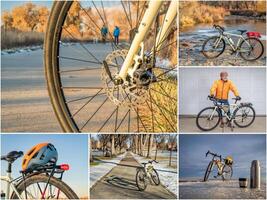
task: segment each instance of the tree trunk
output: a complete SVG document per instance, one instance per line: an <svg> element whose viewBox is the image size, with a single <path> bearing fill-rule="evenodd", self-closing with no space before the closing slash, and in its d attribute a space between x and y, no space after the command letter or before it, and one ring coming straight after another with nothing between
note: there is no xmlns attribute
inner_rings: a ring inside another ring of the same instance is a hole
<svg viewBox="0 0 267 200"><path fill-rule="evenodd" d="M150 134L149 137L148 141L148 145L147 158L150 158L151 156L152 149L153 145L153 134Z"/></svg>
<svg viewBox="0 0 267 200"><path fill-rule="evenodd" d="M154 160L157 160L157 155L158 145L156 141L156 150Z"/></svg>
<svg viewBox="0 0 267 200"><path fill-rule="evenodd" d="M109 156L113 157L111 156L116 155L115 144L115 137L113 133L111 136L111 155Z"/></svg>
<svg viewBox="0 0 267 200"><path fill-rule="evenodd" d="M170 150L169 164L170 167L172 163L172 147Z"/></svg>
<svg viewBox="0 0 267 200"><path fill-rule="evenodd" d="M91 135L90 136L90 162L93 162L92 147L91 136Z"/></svg>

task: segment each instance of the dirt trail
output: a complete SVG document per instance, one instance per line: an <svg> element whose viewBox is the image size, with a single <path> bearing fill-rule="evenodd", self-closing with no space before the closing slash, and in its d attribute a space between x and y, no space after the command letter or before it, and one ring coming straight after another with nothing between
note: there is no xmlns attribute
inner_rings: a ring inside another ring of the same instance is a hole
<svg viewBox="0 0 267 200"><path fill-rule="evenodd" d="M133 157L129 151L116 167L115 167L106 175L91 188L90 193L90 198L93 199L152 199L176 199L177 197L163 186L161 185L157 186L153 185L148 185L145 191L141 192L137 188L135 180L136 171L136 167L140 166L138 162Z"/></svg>

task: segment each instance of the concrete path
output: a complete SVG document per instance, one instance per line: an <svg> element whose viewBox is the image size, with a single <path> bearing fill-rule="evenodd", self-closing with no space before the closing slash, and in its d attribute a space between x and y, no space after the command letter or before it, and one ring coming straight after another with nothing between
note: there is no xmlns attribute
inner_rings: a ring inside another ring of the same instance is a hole
<svg viewBox="0 0 267 200"><path fill-rule="evenodd" d="M266 183L264 182L261 183L261 189L240 188L238 180L225 181L219 180L210 180L206 182L196 181L188 181L180 182L179 185L179 198L182 199L266 199Z"/></svg>
<svg viewBox="0 0 267 200"><path fill-rule="evenodd" d="M257 132L265 132L266 130L266 117L256 117L255 120L252 125L246 128L241 128L235 127L233 132L237 132L235 133L241 132L239 133L245 132L249 132L253 133ZM197 126L196 123L196 118L194 117L187 118L185 117L180 117L179 120L179 128L180 132L202 132ZM227 127L223 128L220 128L220 126L218 126L211 132L231 132L231 128Z"/></svg>
<svg viewBox="0 0 267 200"><path fill-rule="evenodd" d="M117 166L113 168L110 172L94 185L90 190L90 199L176 199L177 197L163 186L161 185L157 186L153 185L148 185L145 191L139 191L136 185L135 179L136 171L136 167L140 166L138 162L134 158L129 151L126 155Z"/></svg>

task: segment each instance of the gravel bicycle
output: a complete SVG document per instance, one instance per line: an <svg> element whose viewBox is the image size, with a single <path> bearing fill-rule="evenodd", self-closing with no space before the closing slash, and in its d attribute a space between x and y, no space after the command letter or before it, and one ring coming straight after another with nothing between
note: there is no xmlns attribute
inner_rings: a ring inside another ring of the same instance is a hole
<svg viewBox="0 0 267 200"><path fill-rule="evenodd" d="M177 39L177 26L175 22L177 14L177 0L167 1L160 0L157 1L55 1L50 14L44 44L44 63L48 89L52 105L58 120L64 132L177 132L177 49L176 45ZM104 24L108 29L106 44L94 42L101 39L101 28ZM112 30L116 25L121 29L119 45L115 44Z"/></svg>
<svg viewBox="0 0 267 200"><path fill-rule="evenodd" d="M63 175L65 171L69 170L69 165L65 164L57 165L48 165L40 167L34 171L30 173L25 172L20 170L21 176L14 179L12 177L12 165L14 161L15 161L23 155L23 151L10 151L7 155L1 156L1 161L5 161L8 162L8 167L6 172L6 176L1 176L1 181L6 182L6 192L4 193L1 192L1 199L32 199L36 200L37 199L78 199L78 196L74 192L67 184L62 181ZM12 188L12 194L10 192Z"/></svg>
<svg viewBox="0 0 267 200"><path fill-rule="evenodd" d="M149 183L151 184L154 183L155 185L159 185L160 183L159 175L158 174L156 170L153 166L153 162L158 163L156 160L151 160L153 161L149 161L146 163L142 163L143 166L137 168L136 178L136 182L137 186L140 191L144 191Z"/></svg>
<svg viewBox="0 0 267 200"><path fill-rule="evenodd" d="M233 168L232 170L233 160L231 156L227 156L226 158L222 158L222 156L212 152L208 151L206 154L206 158L209 154L212 156L212 160L209 163L206 170L204 177L204 182L207 181L213 169L214 165L217 167L217 171L215 176L213 177L216 178L220 176L221 176L223 180L230 180L233 174ZM218 158L220 159L215 159Z"/></svg>
<svg viewBox="0 0 267 200"><path fill-rule="evenodd" d="M247 32L247 30L236 30L240 32L240 34L236 34L230 33L225 31L225 28L219 25L214 25L213 27L219 32L219 36L214 36L207 39L203 44L202 48L202 52L205 57L210 59L215 58L219 56L224 52L226 46L226 42L230 47L231 52L232 50L232 54L236 53L236 56L239 55L245 60L248 61L254 61L258 59L262 56L264 51L264 47L262 43L259 39L261 37L260 33L256 32ZM235 43L231 37L239 38L236 44ZM246 33L247 37L244 36L244 33Z"/></svg>
<svg viewBox="0 0 267 200"><path fill-rule="evenodd" d="M215 106L205 108L199 112L196 119L196 123L198 128L203 131L210 131L214 129L218 126L220 122L223 122L223 117L225 117L229 126L230 126L233 132L234 124L240 128L244 128L249 126L254 122L256 114L254 109L252 103L243 103L237 104L237 100L238 101L242 99L233 98L231 99L235 100L235 103L228 105L224 105L217 101L219 100L213 97L209 96L208 95L208 99L212 101L214 105Z"/></svg>

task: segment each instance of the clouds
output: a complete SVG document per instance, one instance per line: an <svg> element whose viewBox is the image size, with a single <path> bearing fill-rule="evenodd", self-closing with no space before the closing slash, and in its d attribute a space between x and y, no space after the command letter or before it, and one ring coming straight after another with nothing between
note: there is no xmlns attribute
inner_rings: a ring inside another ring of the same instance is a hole
<svg viewBox="0 0 267 200"><path fill-rule="evenodd" d="M247 134L240 134L234 135L226 134L224 135L180 135L179 143L180 145L180 177L196 177L202 176L211 157L206 158L205 153L209 150L220 155L220 154L224 157L231 155L234 160L234 177L237 178L241 176L248 177L251 163L252 160L260 160L263 175L265 175L266 167L265 165L266 161L266 139L265 135Z"/></svg>

